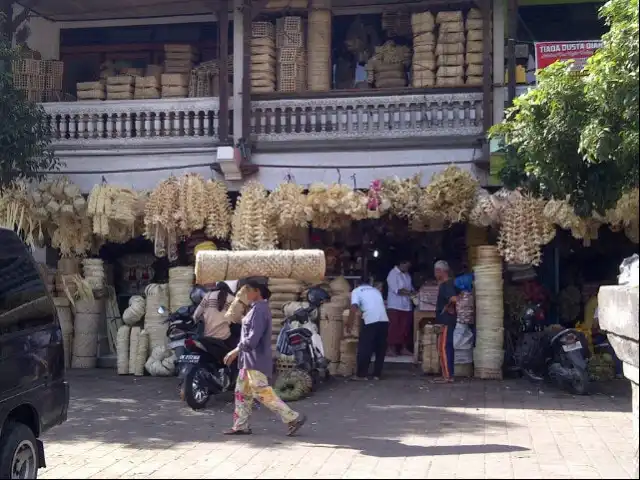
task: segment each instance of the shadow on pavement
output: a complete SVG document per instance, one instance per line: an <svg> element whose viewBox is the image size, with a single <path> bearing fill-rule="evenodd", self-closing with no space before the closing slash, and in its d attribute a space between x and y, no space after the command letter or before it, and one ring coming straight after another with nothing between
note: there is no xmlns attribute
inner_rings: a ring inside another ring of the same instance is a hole
<svg viewBox="0 0 640 480"><path fill-rule="evenodd" d="M484 413L486 409L599 409L613 404L607 396L603 398L542 394L519 382L494 382L464 381L451 385L430 385L421 377L395 378L375 384L355 384L338 380L322 386L312 397L291 405L295 409L305 412L309 419L300 436L294 439L284 438L284 427L264 406L256 409L252 418L254 435L240 438L223 437L220 432L231 424L233 408L232 396L212 400L206 411L194 412L178 399L176 378L118 377L114 372L94 370L83 372L70 372L71 400L68 422L52 430L45 438L50 442L69 442L88 441L121 444L127 448L164 449L182 444L226 442L267 448L274 445L303 443L309 447L327 447L356 450L373 457L411 457L435 455L456 455L511 452L528 450L520 446L486 442L497 432L505 439L509 423L505 420L489 419ZM624 399L620 402L625 410L630 402Z"/></svg>

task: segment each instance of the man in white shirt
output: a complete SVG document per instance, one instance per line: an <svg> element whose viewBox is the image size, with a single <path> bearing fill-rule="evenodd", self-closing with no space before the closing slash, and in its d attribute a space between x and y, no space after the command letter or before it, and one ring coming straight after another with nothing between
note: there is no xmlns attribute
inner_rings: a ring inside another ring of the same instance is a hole
<svg viewBox="0 0 640 480"><path fill-rule="evenodd" d="M367 380L372 353L375 354L374 370L373 375L375 379L379 379L382 373L387 345L387 338L389 322L381 291L368 283L366 283L352 290L350 312L347 322L347 330L351 329L359 314L361 314L363 323L358 340L357 362L356 380Z"/></svg>
<svg viewBox="0 0 640 480"><path fill-rule="evenodd" d="M408 273L411 265L409 261L403 259L391 270L387 277L388 294L387 299L388 316L390 324L389 329L388 348L387 355L391 356L395 356L399 354L406 355L411 355L408 349L412 341L411 337L413 324L413 317L412 313L413 307L411 296L414 291L412 283L411 277Z"/></svg>

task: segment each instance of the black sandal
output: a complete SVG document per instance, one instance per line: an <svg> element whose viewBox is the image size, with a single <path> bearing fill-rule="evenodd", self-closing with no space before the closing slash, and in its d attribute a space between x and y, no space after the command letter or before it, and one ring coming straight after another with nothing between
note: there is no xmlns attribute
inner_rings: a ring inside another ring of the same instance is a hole
<svg viewBox="0 0 640 480"><path fill-rule="evenodd" d="M223 431L223 435L231 436L236 435L251 435L253 431L249 428L250 429L240 430L236 430L232 428L227 430Z"/></svg>
<svg viewBox="0 0 640 480"><path fill-rule="evenodd" d="M294 436L299 430L306 422L307 418L305 414L300 414L300 416L294 421L289 424L289 426L287 436Z"/></svg>

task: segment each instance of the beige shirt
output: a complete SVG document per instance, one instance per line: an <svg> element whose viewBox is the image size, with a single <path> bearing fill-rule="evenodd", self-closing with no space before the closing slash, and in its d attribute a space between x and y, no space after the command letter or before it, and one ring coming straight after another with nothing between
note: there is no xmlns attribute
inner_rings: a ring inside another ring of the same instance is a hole
<svg viewBox="0 0 640 480"><path fill-rule="evenodd" d="M233 297L228 294L227 301L222 310L218 310L218 301L219 291L214 291L206 294L199 305L194 314L194 318L197 320L202 316L204 319L204 337L212 337L221 340L227 340L230 336L230 320L225 318L225 314L230 304Z"/></svg>

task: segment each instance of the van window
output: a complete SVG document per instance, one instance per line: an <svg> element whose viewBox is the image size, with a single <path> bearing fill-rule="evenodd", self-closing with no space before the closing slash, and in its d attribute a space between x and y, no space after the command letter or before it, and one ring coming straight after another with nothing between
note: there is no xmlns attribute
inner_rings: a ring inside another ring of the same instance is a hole
<svg viewBox="0 0 640 480"><path fill-rule="evenodd" d="M0 229L0 293L0 334L5 335L48 325L55 322L55 312L53 302L48 298L45 285L30 254L17 236L9 230Z"/></svg>

